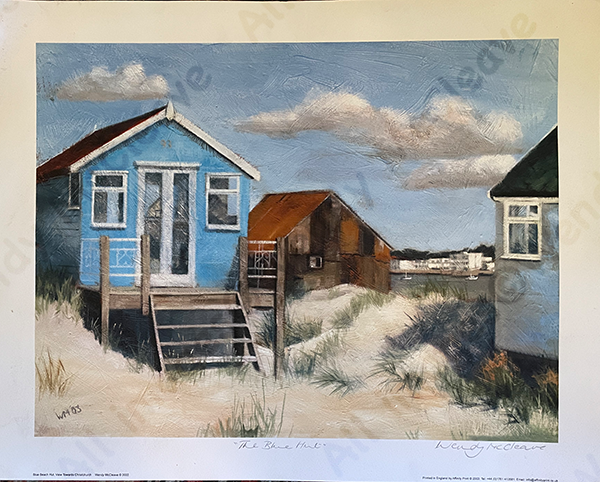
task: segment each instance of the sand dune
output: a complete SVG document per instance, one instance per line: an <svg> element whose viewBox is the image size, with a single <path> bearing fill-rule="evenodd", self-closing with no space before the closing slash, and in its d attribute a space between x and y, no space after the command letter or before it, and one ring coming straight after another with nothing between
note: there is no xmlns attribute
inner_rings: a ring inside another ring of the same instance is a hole
<svg viewBox="0 0 600 482"><path fill-rule="evenodd" d="M279 437L346 438L403 438L448 439L473 435L502 433L506 422L500 414L475 408L465 409L452 404L447 394L439 391L435 384L435 372L446 363L443 355L432 346L422 346L404 360L404 369L423 375L424 385L413 394L411 390L385 384L385 377L374 374L379 356L385 346L385 336L398 334L410 324L409 316L416 309L417 301L394 295L381 307L373 305L364 309L349 327L341 330L334 327L335 316L366 290L349 286L343 286L330 290L317 290L290 305L290 314L297 319L319 317L323 322L323 333L318 337L287 348L289 373L277 381L269 374L273 354L266 348L259 349L265 370L262 374L251 369L209 369L192 376L174 378L163 375L109 350L106 353L77 317L53 305L36 319L36 356L38 368L50 360L63 363L67 386L61 395L37 391L35 432L37 436L104 436L189 437L219 435L216 423L231 417L236 403L238 415L242 402L247 415L257 399L263 408L277 412L275 418L282 421ZM349 388L332 394L337 385L317 386L318 374L332 366L351 382ZM317 366L312 377L304 377L293 373L313 356ZM254 325L260 322L261 313L254 313L251 318Z"/></svg>

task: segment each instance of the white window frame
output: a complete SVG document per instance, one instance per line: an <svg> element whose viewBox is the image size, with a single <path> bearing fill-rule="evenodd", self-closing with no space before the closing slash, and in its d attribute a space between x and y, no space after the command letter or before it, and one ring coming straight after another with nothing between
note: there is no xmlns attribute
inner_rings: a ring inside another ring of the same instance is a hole
<svg viewBox="0 0 600 482"><path fill-rule="evenodd" d="M208 230L217 230L240 231L240 220L241 216L240 209L241 187L240 185L241 179L241 174L231 173L215 172L217 173L206 173L205 183L206 187L205 198L205 223ZM233 193L237 194L237 225L212 224L209 223L209 198L210 194L231 194ZM237 189L214 189L210 188L210 179L215 177L225 177L229 178L233 177L237 178Z"/></svg>
<svg viewBox="0 0 600 482"><path fill-rule="evenodd" d="M82 187L81 183L82 179L81 172L77 171L78 172L70 172L68 178L69 189L68 192L68 209L77 210L81 209L81 201ZM73 203L72 180L76 175L78 179L78 183L77 204Z"/></svg>
<svg viewBox="0 0 600 482"><path fill-rule="evenodd" d="M91 225L95 228L127 228L127 185L128 171L108 170L101 171L92 171L92 190L91 219ZM95 193L100 191L101 192L123 192L123 223L99 223L94 221L94 213ZM120 175L123 179L123 183L122 187L100 187L96 186L96 177L105 175L109 176Z"/></svg>
<svg viewBox="0 0 600 482"><path fill-rule="evenodd" d="M310 269L322 269L323 267L323 257L318 255L313 255L309 256L309 265Z"/></svg>
<svg viewBox="0 0 600 482"><path fill-rule="evenodd" d="M503 236L504 248L502 258L509 259L536 261L541 260L542 254L542 210L543 202L538 198L508 198L503 201L504 206L503 213ZM510 252L510 235L509 237L510 225L521 224L526 225L533 224L537 224L537 244L538 248L537 253L514 253ZM524 206L527 210L526 216L522 217L510 217L510 208L513 206ZM529 206L537 206L537 214L530 214L529 210Z"/></svg>

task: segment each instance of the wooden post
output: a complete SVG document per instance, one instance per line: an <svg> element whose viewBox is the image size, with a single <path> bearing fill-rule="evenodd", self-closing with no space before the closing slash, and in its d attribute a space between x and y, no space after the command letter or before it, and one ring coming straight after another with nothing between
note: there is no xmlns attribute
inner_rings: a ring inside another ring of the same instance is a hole
<svg viewBox="0 0 600 482"><path fill-rule="evenodd" d="M248 239L245 237L239 237L239 291L242 302L247 311L250 309L249 291L248 274Z"/></svg>
<svg viewBox="0 0 600 482"><path fill-rule="evenodd" d="M110 292L109 266L110 258L110 242L108 236L100 236L100 283L101 305L101 343L106 351L108 347L109 331Z"/></svg>
<svg viewBox="0 0 600 482"><path fill-rule="evenodd" d="M142 314L145 316L149 315L149 306L150 284L150 240L149 235L143 234L141 237L141 283L141 306Z"/></svg>
<svg viewBox="0 0 600 482"><path fill-rule="evenodd" d="M287 247L286 238L281 237L277 239L276 247L277 251L277 272L275 302L275 322L274 365L274 373L276 379L280 377L284 359L285 349L284 340L285 324L285 283Z"/></svg>

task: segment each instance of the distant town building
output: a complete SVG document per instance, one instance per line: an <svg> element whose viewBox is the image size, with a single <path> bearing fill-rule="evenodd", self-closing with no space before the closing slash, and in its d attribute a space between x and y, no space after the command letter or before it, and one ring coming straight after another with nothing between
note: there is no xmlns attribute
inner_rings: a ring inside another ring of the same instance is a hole
<svg viewBox="0 0 600 482"><path fill-rule="evenodd" d="M465 252L453 254L446 258L435 258L415 260L406 260L394 259L391 261L390 268L392 272L416 272L420 271L424 272L437 271L467 272L480 271L494 271L495 264L492 257L485 257L482 253L476 252Z"/></svg>
<svg viewBox="0 0 600 482"><path fill-rule="evenodd" d="M432 270L453 270L453 261L449 258L432 258L427 261L427 267Z"/></svg>
<svg viewBox="0 0 600 482"><path fill-rule="evenodd" d="M483 254L478 252L461 252L463 253L451 254L450 256L450 260L454 270L459 271L472 271L479 270L483 269Z"/></svg>

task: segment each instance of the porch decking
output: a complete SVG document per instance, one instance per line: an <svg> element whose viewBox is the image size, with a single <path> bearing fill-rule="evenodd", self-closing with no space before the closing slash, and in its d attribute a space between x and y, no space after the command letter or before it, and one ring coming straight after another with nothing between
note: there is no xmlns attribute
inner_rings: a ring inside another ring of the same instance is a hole
<svg viewBox="0 0 600 482"><path fill-rule="evenodd" d="M148 294L154 296L162 296L170 299L170 303L174 310L180 302L192 303L200 309L204 306L213 304L228 305L237 303L236 298L237 292L233 291L213 290L204 288L186 287L151 287ZM142 287L125 287L109 286L109 310L118 310L141 309L143 292ZM101 290L99 286L88 286L82 285L78 288L93 293L97 293L100 297Z"/></svg>
<svg viewBox="0 0 600 482"><path fill-rule="evenodd" d="M274 372L276 377L281 368L283 357L283 321L285 317L285 242L281 238L275 243L269 242L269 249L249 250L247 238L239 238L239 291L229 291L185 286L151 287L150 260L150 243L148 235L142 235L139 245L139 256L135 253L131 256L134 272L125 275L137 277L137 282L131 286L115 286L111 281L111 256L110 239L104 235L99 238L99 263L98 284L79 286L88 302L99 308L102 346L108 346L110 313L114 311L136 311L150 323L162 371L174 365L183 366L232 363L252 363L256 369L260 370L252 333L248 324L247 311L250 307L275 308L275 349ZM249 279L256 280L267 279L270 287L249 286ZM252 263L249 267L249 257Z"/></svg>

